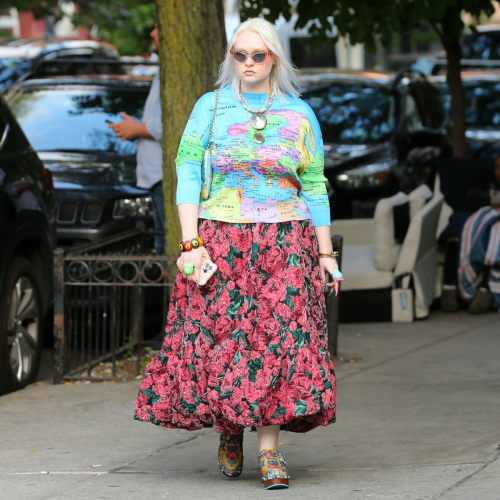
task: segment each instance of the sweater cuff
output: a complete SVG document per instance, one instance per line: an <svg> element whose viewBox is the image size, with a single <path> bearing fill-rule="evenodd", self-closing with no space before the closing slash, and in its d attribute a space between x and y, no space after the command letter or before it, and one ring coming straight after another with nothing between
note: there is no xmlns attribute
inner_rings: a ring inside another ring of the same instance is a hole
<svg viewBox="0 0 500 500"><path fill-rule="evenodd" d="M183 188L184 189L177 189L176 196L176 205L184 203L189 203L199 205L200 203L200 191L196 190Z"/></svg>
<svg viewBox="0 0 500 500"><path fill-rule="evenodd" d="M331 226L330 212L329 207L326 207L326 210L316 211L312 212L310 211L311 220L314 227L319 226Z"/></svg>

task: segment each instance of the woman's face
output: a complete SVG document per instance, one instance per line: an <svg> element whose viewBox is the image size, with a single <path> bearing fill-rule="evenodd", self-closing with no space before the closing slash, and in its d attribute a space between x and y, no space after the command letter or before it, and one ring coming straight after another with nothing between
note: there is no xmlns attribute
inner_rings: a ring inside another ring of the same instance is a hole
<svg viewBox="0 0 500 500"><path fill-rule="evenodd" d="M245 82L247 87L256 87L269 81L269 76L275 63L275 59L273 55L268 55L261 64L255 62L252 57L247 57L244 62L238 62L233 58L233 63L235 67L236 73L242 83ZM235 41L232 49L238 51L246 52L248 54L252 54L256 52L269 51L269 49L264 42L258 33L251 31L245 31L240 34Z"/></svg>

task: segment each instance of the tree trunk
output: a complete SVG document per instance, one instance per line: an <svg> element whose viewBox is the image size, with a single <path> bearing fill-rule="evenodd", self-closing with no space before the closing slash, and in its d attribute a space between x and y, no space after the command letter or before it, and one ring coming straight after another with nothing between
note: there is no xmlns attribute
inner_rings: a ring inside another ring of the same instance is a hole
<svg viewBox="0 0 500 500"><path fill-rule="evenodd" d="M159 52L163 133L162 147L163 151L163 184L166 218L165 248L166 254L172 256L178 253L178 241L182 238L176 205L176 181L175 160L181 136L194 105L200 96L213 89L219 66L223 59L226 41L222 0L209 1L203 0L156 0L160 40Z"/></svg>
<svg viewBox="0 0 500 500"><path fill-rule="evenodd" d="M465 119L465 101L464 90L461 75L461 66L460 62L461 56L461 49L458 37L457 39L451 41L447 40L443 40L443 45L446 51L448 64L447 67L447 81L451 97L451 116L453 128L453 157L465 157L467 153L467 148L465 132L466 128Z"/></svg>

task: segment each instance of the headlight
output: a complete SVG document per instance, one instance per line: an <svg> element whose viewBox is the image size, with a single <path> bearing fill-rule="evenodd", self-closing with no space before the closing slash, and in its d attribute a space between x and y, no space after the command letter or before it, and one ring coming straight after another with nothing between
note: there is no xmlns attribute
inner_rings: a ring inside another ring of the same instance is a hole
<svg viewBox="0 0 500 500"><path fill-rule="evenodd" d="M152 201L151 197L138 197L136 198L129 198L121 199L115 202L113 217L116 218L125 218L123 217L139 218L146 217L152 214Z"/></svg>
<svg viewBox="0 0 500 500"><path fill-rule="evenodd" d="M384 184L387 178L387 175L392 166L393 166L398 162L395 160L388 160L388 161L376 163L353 169L336 175L336 182L342 187L349 189L377 187Z"/></svg>

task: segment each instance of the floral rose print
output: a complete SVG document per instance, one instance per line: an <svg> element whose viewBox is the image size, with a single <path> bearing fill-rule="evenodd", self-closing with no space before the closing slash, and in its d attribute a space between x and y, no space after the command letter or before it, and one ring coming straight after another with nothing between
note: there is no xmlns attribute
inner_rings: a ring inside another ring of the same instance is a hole
<svg viewBox="0 0 500 500"><path fill-rule="evenodd" d="M316 237L311 222L307 220L275 223L234 224L205 219L199 229L212 259L218 266L218 271L204 287L198 287L181 273L177 275L171 300L163 346L147 368L137 397L135 419L170 428L181 428L193 430L209 426L226 435L238 434L243 426L281 425L283 429L294 432L306 432L318 426L335 422L336 389L334 368L327 347L326 314Z"/></svg>

